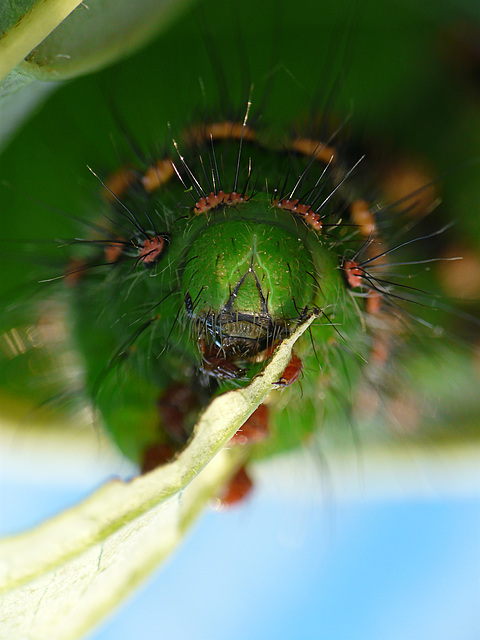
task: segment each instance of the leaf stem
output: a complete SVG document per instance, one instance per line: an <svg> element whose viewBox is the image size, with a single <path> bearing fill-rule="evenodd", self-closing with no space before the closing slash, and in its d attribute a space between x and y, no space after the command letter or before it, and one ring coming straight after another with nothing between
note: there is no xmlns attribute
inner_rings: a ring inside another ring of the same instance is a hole
<svg viewBox="0 0 480 640"><path fill-rule="evenodd" d="M81 0L40 0L18 21L16 25L7 32L0 40L0 82L37 46L77 7L81 4Z"/></svg>

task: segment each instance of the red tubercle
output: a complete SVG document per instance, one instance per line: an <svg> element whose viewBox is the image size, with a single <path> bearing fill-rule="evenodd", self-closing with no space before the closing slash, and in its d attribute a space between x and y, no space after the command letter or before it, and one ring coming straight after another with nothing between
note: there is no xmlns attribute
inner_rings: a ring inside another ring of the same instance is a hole
<svg viewBox="0 0 480 640"><path fill-rule="evenodd" d="M362 268L358 266L358 263L352 260L346 260L343 266L346 276L348 285L353 288L361 287L363 283L363 272Z"/></svg>
<svg viewBox="0 0 480 640"><path fill-rule="evenodd" d="M143 264L150 265L154 264L162 255L166 247L166 239L162 236L156 235L146 239L141 246L138 258Z"/></svg>
<svg viewBox="0 0 480 640"><path fill-rule="evenodd" d="M319 213L314 211L310 210L303 215L305 220L311 227L317 231L321 231L323 226L322 219Z"/></svg>
<svg viewBox="0 0 480 640"><path fill-rule="evenodd" d="M194 209L194 213L197 214L205 213L221 205L231 206L239 204L246 201L247 199L245 195L234 192L225 192L221 190L217 192L212 192L206 196L199 199L195 205Z"/></svg>
<svg viewBox="0 0 480 640"><path fill-rule="evenodd" d="M272 203L275 207L293 212L302 216L307 223L314 229L317 231L322 231L322 219L319 213L311 209L309 205L301 203L299 199L284 199L280 200L276 200Z"/></svg>

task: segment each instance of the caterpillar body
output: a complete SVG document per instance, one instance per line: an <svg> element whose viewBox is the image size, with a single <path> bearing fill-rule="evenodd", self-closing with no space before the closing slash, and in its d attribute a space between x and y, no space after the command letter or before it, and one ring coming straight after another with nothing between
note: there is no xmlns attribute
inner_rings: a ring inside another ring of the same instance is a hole
<svg viewBox="0 0 480 640"><path fill-rule="evenodd" d="M336 116L319 107L306 123L294 115L287 126L275 113L271 125L263 105L269 91L242 91L220 109L209 106L180 122L173 107L155 141L142 146L125 134L119 167L102 170L91 160L89 207L66 216L72 234L60 237L62 259L53 258L56 267L47 266L43 280L52 280L63 309L84 371L78 383L63 385L51 380L51 392L39 385L39 400L52 404L80 392L92 402L119 448L145 471L174 458L190 440L197 415L217 393L248 384L265 366L277 346L313 313L317 318L298 346L268 403L259 407L233 440L247 446L253 460L302 446L329 424L334 438L343 439L360 412L374 414L398 381L397 364L420 327L436 333L429 309L436 306L435 297L421 287L422 274L412 273L412 264L424 261L414 253L445 235L445 225L423 226L422 214L433 207L434 197L420 203L431 184L401 190L389 202L381 184L364 179L373 160L347 143L345 129ZM55 311L47 304L23 335L7 327L2 337L9 364L4 369L5 386L16 386L15 367L25 370L38 341L56 350L55 342L39 337L39 327L55 323ZM419 408L404 397L406 414ZM436 260L435 252L427 254L425 262ZM239 478L248 486L244 470Z"/></svg>

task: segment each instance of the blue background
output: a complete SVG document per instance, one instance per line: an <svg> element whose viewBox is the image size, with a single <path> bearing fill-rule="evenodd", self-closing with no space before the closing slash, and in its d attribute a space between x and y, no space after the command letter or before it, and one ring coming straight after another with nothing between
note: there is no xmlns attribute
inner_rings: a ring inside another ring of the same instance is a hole
<svg viewBox="0 0 480 640"><path fill-rule="evenodd" d="M334 489L315 495L282 491L260 486L249 501L227 512L208 511L170 561L129 602L91 636L95 640L129 640L133 638L183 640L294 638L302 639L325 638L367 640L396 639L477 640L480 636L480 497L475 490L469 495L442 495L369 498L336 499ZM34 484L19 477L2 478L2 534L24 528L83 497L99 478L59 485L51 482Z"/></svg>

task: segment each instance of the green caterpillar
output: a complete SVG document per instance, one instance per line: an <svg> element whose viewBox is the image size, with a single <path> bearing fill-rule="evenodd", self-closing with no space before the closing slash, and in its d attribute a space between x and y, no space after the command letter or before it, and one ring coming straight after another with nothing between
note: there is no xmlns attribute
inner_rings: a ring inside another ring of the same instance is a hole
<svg viewBox="0 0 480 640"><path fill-rule="evenodd" d="M321 141L296 137L282 153L279 143L273 149L245 120L244 124L228 122L207 123L186 129L183 145L176 142L177 158L165 157L140 170L131 168L115 173L103 188L107 203L103 222L95 223L92 238L77 239L78 251L65 277L72 285L74 331L87 363L87 387L120 449L147 469L172 457L190 439L195 416L217 392L248 383L259 371L278 344L312 313L319 315L308 339L301 344L277 386L288 386L305 370L301 400L293 391L289 403L298 413L295 428L273 417L267 420L264 406L255 415L254 435L251 419L238 436L247 442L267 438L262 455L300 445L317 427L316 397L330 387L339 391L358 375L360 359L367 359L371 344L364 307L386 289L353 260L377 261L375 253L382 253L372 213L363 209L368 225L340 221L367 204L357 199L351 206L341 193L354 167L344 172L334 148ZM219 169L229 158L235 170ZM257 187L249 185L258 165ZM325 412L333 411L332 403L326 402Z"/></svg>
<svg viewBox="0 0 480 640"><path fill-rule="evenodd" d="M82 223L88 233L68 242L63 291L74 339L85 362L85 389L119 448L145 470L172 459L189 441L197 414L217 393L248 383L261 369L283 339L312 314L318 315L307 339L302 340L277 386L281 389L302 378L291 390L280 391L266 406L260 406L235 439L249 445L265 439L253 449L259 457L300 446L308 440L327 414L330 421L343 401L342 413L351 411L344 389L355 383L375 341L392 319L380 309L389 300L390 288L368 270L368 265L381 266L386 251L373 215L364 199L352 200L352 176L360 161L348 167L330 139L297 136L269 138L247 124L248 109L243 123L225 121L190 125L169 155L114 172L103 186L103 197L94 220ZM321 413L317 408L318 396L326 396Z"/></svg>
<svg viewBox="0 0 480 640"><path fill-rule="evenodd" d="M119 172L95 169L102 179L90 181L88 202L68 216L69 233L61 233L64 258L46 275L59 279L57 297L66 303L68 324L86 372L80 388L91 399L120 449L146 470L175 456L189 440L197 415L217 393L248 383L263 368L277 345L311 314L318 315L311 330L298 345L295 356L278 384L279 390L255 414L236 438L251 448L251 459L297 448L327 424L342 425L334 437L343 438L357 408L358 396L381 394L397 379L389 376L407 335L419 329L403 299L430 305L429 294L390 276L389 251L406 249L405 263L415 258L414 246L407 243L422 237L437 237L431 230L412 235L400 214L410 203L401 199L396 210L381 204L381 191L366 185L363 154L349 151L343 130L339 134L321 109L303 125L300 117L286 125L280 116L286 109L278 97L271 123L262 121L262 91L257 101L255 91L250 110L245 94L233 106L205 110L208 115L172 118L181 108L171 108L172 134L165 126L156 144L129 155ZM16 367L26 369L19 358L12 358L4 370L5 386L13 385ZM41 393L51 403L63 399L54 385ZM172 101L181 105L188 88L179 87ZM63 396L75 395L75 385L64 390ZM13 336L7 331L2 336L7 347ZM430 323L427 312L419 311L423 322ZM297 98L294 82L287 91ZM406 233L391 241L394 232Z"/></svg>

